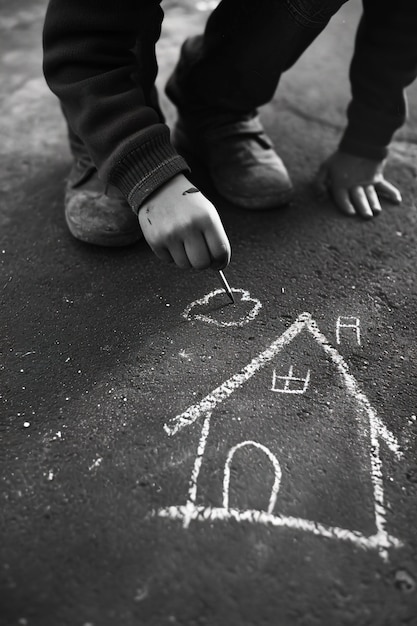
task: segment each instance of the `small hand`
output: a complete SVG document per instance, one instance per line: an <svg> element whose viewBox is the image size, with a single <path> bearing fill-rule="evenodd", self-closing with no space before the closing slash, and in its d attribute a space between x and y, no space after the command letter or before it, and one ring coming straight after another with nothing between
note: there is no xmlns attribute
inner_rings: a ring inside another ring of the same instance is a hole
<svg viewBox="0 0 417 626"><path fill-rule="evenodd" d="M337 151L321 165L315 181L317 189L322 193L330 192L336 205L347 215L358 215L366 219L376 216L381 212L380 198L384 198L395 204L400 204L402 200L399 190L386 180L383 173L385 161L377 161Z"/></svg>
<svg viewBox="0 0 417 626"><path fill-rule="evenodd" d="M230 245L219 216L213 204L180 173L150 196L140 209L138 215L139 221L144 237L157 257L167 262L173 262L179 267L185 269L192 268L202 270L210 267L214 269L224 269L230 261L231 251Z"/></svg>

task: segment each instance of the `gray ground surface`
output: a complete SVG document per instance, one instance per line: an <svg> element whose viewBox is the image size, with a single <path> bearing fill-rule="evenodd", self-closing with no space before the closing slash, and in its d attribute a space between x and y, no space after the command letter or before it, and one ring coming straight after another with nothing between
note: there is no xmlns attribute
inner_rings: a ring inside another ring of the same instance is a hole
<svg viewBox="0 0 417 626"><path fill-rule="evenodd" d="M341 217L328 202L316 199L309 183L323 158L333 150L342 129L349 90L347 71L359 9L358 2L349 3L283 82L275 100L262 111L264 122L290 170L298 190L292 207L278 212L244 213L214 197L233 245L233 259L226 273L233 288L245 290L263 305L254 319L236 327L255 303L240 300L232 307L221 294L193 307L185 318L186 307L220 287L214 272L186 273L160 264L143 243L119 252L80 245L66 231L62 209L64 180L70 164L63 123L56 102L43 83L40 65L40 35L45 2L1 2L0 33L2 67L0 103L1 357L0 626L162 626L166 624L220 626L416 626L417 618L416 304L416 191L417 85L410 89L410 121L396 138L387 172L403 193L403 206L389 207L372 223ZM185 34L199 29L207 15L188 4L166 3L167 18L160 46L161 85L169 72ZM201 463L189 520L175 519L184 511L196 457ZM225 467L230 469L229 506L235 517L227 520L224 507ZM271 489L278 474L281 478L273 511L266 515ZM194 404L194 423L174 420ZM318 326L303 327L297 317L307 311ZM242 442L255 442L239 448L227 466L229 452ZM212 193L203 172L196 170L196 178ZM228 398L221 384L232 378ZM385 525L372 546L382 515ZM175 114L162 98L170 122ZM385 501L375 518L375 501ZM185 427L173 434L175 423Z"/></svg>

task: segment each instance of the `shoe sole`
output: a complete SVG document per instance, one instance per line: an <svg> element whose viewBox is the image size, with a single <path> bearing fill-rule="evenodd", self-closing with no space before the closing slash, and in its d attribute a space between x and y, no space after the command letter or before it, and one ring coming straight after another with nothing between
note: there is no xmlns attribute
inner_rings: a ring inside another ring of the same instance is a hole
<svg viewBox="0 0 417 626"><path fill-rule="evenodd" d="M65 214L65 220L68 228L72 236L83 243L104 247L122 247L132 245L142 239L143 235L140 229L134 231L122 233L99 233L93 233L80 229L78 224L72 222L69 216Z"/></svg>

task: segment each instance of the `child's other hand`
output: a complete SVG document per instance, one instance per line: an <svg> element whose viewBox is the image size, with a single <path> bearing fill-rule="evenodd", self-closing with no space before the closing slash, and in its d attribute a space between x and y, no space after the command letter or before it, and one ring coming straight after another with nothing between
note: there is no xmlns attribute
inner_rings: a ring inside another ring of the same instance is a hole
<svg viewBox="0 0 417 626"><path fill-rule="evenodd" d="M386 180L383 173L385 162L371 160L337 151L321 165L315 183L320 194L329 191L338 208L348 215L358 215L367 220L381 213L381 206L379 197L384 198L395 204L401 203L401 195L398 189Z"/></svg>
<svg viewBox="0 0 417 626"><path fill-rule="evenodd" d="M231 253L231 247L218 214L213 204L194 187L184 175L178 174L151 195L140 208L138 215L139 221L144 237L157 257L167 262L173 262L182 269L192 268L200 270L209 268L218 269L224 269L230 261Z"/></svg>

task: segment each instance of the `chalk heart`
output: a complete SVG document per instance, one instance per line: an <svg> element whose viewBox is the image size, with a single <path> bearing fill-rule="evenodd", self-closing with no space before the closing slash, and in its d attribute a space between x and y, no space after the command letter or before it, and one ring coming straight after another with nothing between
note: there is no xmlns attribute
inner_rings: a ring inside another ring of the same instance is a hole
<svg viewBox="0 0 417 626"><path fill-rule="evenodd" d="M226 292L222 289L214 290L202 298L191 303L183 312L183 317L190 321L197 320L220 327L239 327L244 325L256 318L262 308L262 304L258 299L251 297L250 293L244 289L232 288L231 290L235 297L235 304L222 307L222 312L229 314L233 312L240 316L236 319L227 319L223 320L213 316L218 309L206 312L200 310L212 307L212 300L221 294L227 298ZM246 313L242 315L242 308L246 309Z"/></svg>

